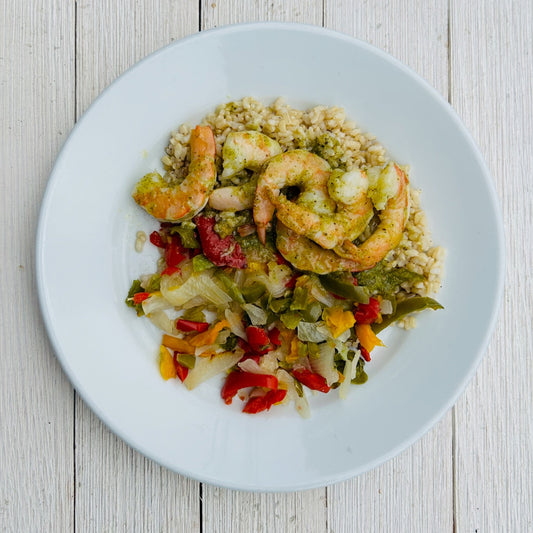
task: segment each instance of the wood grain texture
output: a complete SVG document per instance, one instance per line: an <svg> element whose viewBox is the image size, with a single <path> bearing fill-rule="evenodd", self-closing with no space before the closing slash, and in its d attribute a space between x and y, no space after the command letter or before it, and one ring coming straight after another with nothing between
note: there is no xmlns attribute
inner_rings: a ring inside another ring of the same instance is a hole
<svg viewBox="0 0 533 533"><path fill-rule="evenodd" d="M475 0L469 3L456 0L423 1L319 0L54 0L22 1L0 0L0 220L1 226L0 325L0 530L12 532L56 531L307 532L520 532L533 531L533 275L533 181L530 176L533 165L533 7L530 1ZM112 434L74 394L50 348L38 310L34 272L34 244L39 203L55 157L75 121L103 88L139 59L176 38L224 24L261 20L304 22L329 27L373 43L413 68L449 99L477 141L491 169L501 201L507 238L507 286L503 308L489 350L473 382L450 414L412 447L374 471L326 489L290 494L252 494L210 487L178 476L144 458Z"/></svg>
<svg viewBox="0 0 533 533"><path fill-rule="evenodd" d="M241 533L256 532L267 533L279 531L288 532L320 532L326 530L326 498L325 489L321 489L291 494L254 494L235 491L203 485L203 530L209 532L224 532ZM287 1L279 0L271 2L240 0L207 1L202 0L202 30L229 24L258 21L276 21L297 22L322 25L322 0L307 0L303 1L293 0Z"/></svg>
<svg viewBox="0 0 533 533"><path fill-rule="evenodd" d="M109 431L95 416L78 396L75 409L76 471L75 525L77 531L162 531L185 532L198 531L200 527L200 513L199 484L169 471L140 455ZM198 1L161 1L109 0L96 2L82 1L77 2L77 117L108 84L142 57L178 38L185 36L198 30Z"/></svg>
<svg viewBox="0 0 533 533"><path fill-rule="evenodd" d="M328 488L328 524L331 532L346 533L353 531L437 532L452 531L453 514L452 416L449 412L437 426L402 454L378 468L354 479ZM378 46L409 66L428 81L446 98L448 93L447 1L424 3L406 3L401 0L385 2L359 2L356 8L351 1L341 2L326 0L325 23L329 28L344 32ZM348 516L341 511L344 509L354 509Z"/></svg>
<svg viewBox="0 0 533 533"><path fill-rule="evenodd" d="M531 141L533 129L533 29L533 8L531 2L513 3L480 0L466 4L454 0L451 5L451 102L474 136L491 169L501 201L506 234L507 254L507 281L503 307L490 347L474 381L456 407L456 522L458 531L533 531L533 338L532 334L533 284L531 269L533 262L533 182L531 175L533 152Z"/></svg>
<svg viewBox="0 0 533 533"><path fill-rule="evenodd" d="M74 82L73 69L74 17L73 6L60 1L51 0L38 2L0 2L0 178L0 250L2 261L0 272L0 329L0 530L14 532L73 528L73 440L72 433L73 411L73 393L48 343L38 306L35 278L35 234L40 201L55 157L74 121Z"/></svg>

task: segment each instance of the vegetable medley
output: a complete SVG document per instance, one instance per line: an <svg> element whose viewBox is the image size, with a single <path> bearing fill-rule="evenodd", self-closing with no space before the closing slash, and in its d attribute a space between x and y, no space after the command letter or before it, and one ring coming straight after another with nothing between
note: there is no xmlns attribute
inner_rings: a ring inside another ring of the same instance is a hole
<svg viewBox="0 0 533 533"><path fill-rule="evenodd" d="M159 358L160 373L165 380L177 378L190 390L219 373L226 376L220 395L227 405L237 396L244 401L243 413L256 413L270 409L274 405L292 402L302 416L310 415L306 391L328 393L337 388L341 399L346 396L351 385L360 385L368 381L365 368L375 347L384 345L375 334L405 315L421 309L442 307L429 297L414 297L395 304L394 292L398 285L419 275L402 268L386 269L384 262L369 270L357 273L341 272L321 275L295 270L276 250L270 238L264 247L254 234L240 237L238 225L232 233L217 234L217 215L207 209L191 221L179 223L162 223L160 229L150 235L149 242L162 251L158 272L133 282L126 301L140 316L145 315L163 332Z"/></svg>

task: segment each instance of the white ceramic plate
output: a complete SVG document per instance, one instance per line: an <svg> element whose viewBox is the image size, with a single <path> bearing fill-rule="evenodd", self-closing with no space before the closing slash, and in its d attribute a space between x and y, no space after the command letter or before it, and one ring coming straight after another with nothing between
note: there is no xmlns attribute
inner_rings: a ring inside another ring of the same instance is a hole
<svg viewBox="0 0 533 533"><path fill-rule="evenodd" d="M37 279L42 310L50 338L66 373L83 399L114 432L139 451L171 469L199 480L232 488L273 491L307 489L350 478L389 459L419 438L450 408L478 366L493 328L502 289L503 263L502 226L491 178L475 145L454 112L435 90L399 62L365 43L320 28L287 24L257 24L222 28L181 40L151 55L120 77L95 101L76 126L58 157L43 202L37 238ZM145 173L157 167L171 131L184 121L193 123L218 104L248 95L269 101L280 95L297 108L320 104L343 106L364 130L373 132L398 162L411 164L413 184L423 190L422 200L436 242L448 248L445 283L438 297L446 310L420 314L418 329L408 332L393 329L384 336L388 349L374 352L367 385L352 388L348 400L340 401L335 393L311 397L312 419L302 420L290 406L255 416L242 415L238 400L229 408L219 398L221 379L216 378L190 393L175 380L163 382L157 368L159 334L123 304L131 280L154 269L155 252L135 253L133 247L137 230L151 231L157 225L129 198L133 185Z"/></svg>

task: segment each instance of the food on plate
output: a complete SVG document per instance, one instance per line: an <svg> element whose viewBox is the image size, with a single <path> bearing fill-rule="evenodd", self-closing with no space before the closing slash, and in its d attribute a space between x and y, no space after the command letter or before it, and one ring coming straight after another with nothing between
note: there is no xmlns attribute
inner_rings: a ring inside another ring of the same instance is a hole
<svg viewBox="0 0 533 533"><path fill-rule="evenodd" d="M221 399L228 405L237 397L244 402L243 412L253 414L266 411L279 404L293 403L301 416L309 416L308 394L327 394L336 388L344 399L352 386L367 382L366 366L375 347L384 345L378 334L393 323L407 329L415 326L414 312L443 307L431 297L440 287L444 255L443 248L432 246L425 216L419 205L419 192L409 185L409 168L389 159L374 137L357 129L340 108L319 106L304 112L290 107L279 98L269 107L249 97L220 106L193 128L183 125L173 133L162 161L165 174L150 172L136 184L132 198L161 224L149 236L150 243L162 252L155 271L134 281L125 302L163 331L158 359L162 378L179 380L190 390L214 376L223 376Z"/></svg>

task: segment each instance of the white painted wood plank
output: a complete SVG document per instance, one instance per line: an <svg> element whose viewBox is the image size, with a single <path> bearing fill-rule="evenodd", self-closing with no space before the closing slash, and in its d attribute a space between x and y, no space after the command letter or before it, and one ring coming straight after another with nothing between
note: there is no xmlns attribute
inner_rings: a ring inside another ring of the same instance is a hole
<svg viewBox="0 0 533 533"><path fill-rule="evenodd" d="M432 532L453 531L452 416L449 412L438 425L405 452L378 468L350 481L328 488L328 528L334 533L358 531ZM366 41L386 51L412 68L429 82L446 98L448 87L447 31L447 0L428 3L409 3L398 0L386 2L361 2L326 0L324 13L326 26Z"/></svg>
<svg viewBox="0 0 533 533"><path fill-rule="evenodd" d="M531 142L533 131L533 29L533 6L531 2L476 1L467 3L453 0L451 4L451 102L474 136L492 171L501 200L507 239L507 279L504 305L490 347L474 381L456 407L456 531L533 531L533 322L533 279L531 275L533 260L533 181L531 177L533 150Z"/></svg>
<svg viewBox="0 0 533 533"><path fill-rule="evenodd" d="M321 0L272 0L268 1L262 0L200 0L201 6L202 29L208 29L230 24L261 21L295 22L318 25L322 25L323 8Z"/></svg>
<svg viewBox="0 0 533 533"><path fill-rule="evenodd" d="M198 531L200 527L200 484L173 473L138 454L110 432L93 414L78 397L76 407L76 531L162 531L185 532ZM78 116L104 88L126 69L144 56L176 39L198 31L199 9L197 0L180 1L136 0L102 0L97 2L81 1L77 2L77 106Z"/></svg>
<svg viewBox="0 0 533 533"><path fill-rule="evenodd" d="M289 494L264 494L240 492L203 485L203 529L208 532L256 533L285 532L304 532L309 533L326 531L326 508L325 489ZM241 0L230 0L216 1L202 0L202 28L207 29L228 24L257 21L283 21L298 22L321 25L322 21L322 2L313 0L300 1L296 0L286 1L278 0L270 2Z"/></svg>
<svg viewBox="0 0 533 533"><path fill-rule="evenodd" d="M71 530L73 522L73 392L49 345L38 307L35 279L35 234L40 201L54 160L74 121L74 80L73 71L74 15L73 4L57 0L38 2L0 2L0 192L0 254L2 267L0 271L0 329L0 529L11 532Z"/></svg>

